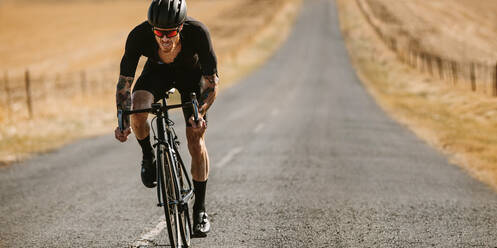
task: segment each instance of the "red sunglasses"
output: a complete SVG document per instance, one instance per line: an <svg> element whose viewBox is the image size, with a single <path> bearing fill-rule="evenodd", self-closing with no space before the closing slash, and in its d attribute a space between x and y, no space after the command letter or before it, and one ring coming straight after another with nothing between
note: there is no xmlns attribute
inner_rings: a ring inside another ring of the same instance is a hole
<svg viewBox="0 0 497 248"><path fill-rule="evenodd" d="M160 38L163 38L165 35L167 38L171 38L174 37L179 34L179 29L181 28L178 28L174 30L159 30L154 28L153 31L156 36Z"/></svg>

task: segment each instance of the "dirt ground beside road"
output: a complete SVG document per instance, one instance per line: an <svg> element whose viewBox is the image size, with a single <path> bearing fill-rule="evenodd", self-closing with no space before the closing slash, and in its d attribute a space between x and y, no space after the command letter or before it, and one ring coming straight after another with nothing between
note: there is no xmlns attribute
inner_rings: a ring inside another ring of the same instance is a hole
<svg viewBox="0 0 497 248"><path fill-rule="evenodd" d="M346 40L350 56L361 79L382 107L396 119L407 126L428 143L447 155L451 162L460 166L476 178L497 189L497 110L497 98L455 89L442 81L428 76L402 63L398 58L382 41L367 22L357 6L356 1L338 0L342 32ZM380 1L393 5L387 8L397 9L401 6L410 6L410 10L417 14L398 12L400 29L413 30L420 28L427 30L456 30L456 27L474 27L480 25L487 27L497 24L484 17L497 10L497 4L486 1L445 1L396 1L384 0ZM440 42L438 48L453 52L462 59L473 59L482 57L477 53L462 53L461 47L486 47L479 45L485 43L491 44L495 39L473 38L463 32L458 36L445 36L443 32L421 33L413 32L419 39L431 44L437 44L429 40ZM453 25L440 25L445 22L420 22L413 16L437 19L452 19ZM464 10L466 18L457 18L453 15L462 10L464 6L468 7ZM486 34L497 38L495 30ZM463 42L453 37L461 37L468 38ZM467 28L467 32L478 30ZM488 57L494 56L489 52Z"/></svg>

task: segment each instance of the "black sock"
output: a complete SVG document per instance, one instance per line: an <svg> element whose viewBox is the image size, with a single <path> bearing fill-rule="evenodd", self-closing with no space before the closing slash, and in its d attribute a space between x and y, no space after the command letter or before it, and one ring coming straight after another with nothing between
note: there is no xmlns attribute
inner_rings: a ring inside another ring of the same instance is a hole
<svg viewBox="0 0 497 248"><path fill-rule="evenodd" d="M205 211L205 197L207 180L203 182L200 182L193 180L195 196L195 200L193 208L195 214L196 213L204 211Z"/></svg>
<svg viewBox="0 0 497 248"><path fill-rule="evenodd" d="M137 139L142 149L143 157L143 159L150 159L154 156L153 154L153 150L152 146L150 142L150 135L148 136L142 140Z"/></svg>

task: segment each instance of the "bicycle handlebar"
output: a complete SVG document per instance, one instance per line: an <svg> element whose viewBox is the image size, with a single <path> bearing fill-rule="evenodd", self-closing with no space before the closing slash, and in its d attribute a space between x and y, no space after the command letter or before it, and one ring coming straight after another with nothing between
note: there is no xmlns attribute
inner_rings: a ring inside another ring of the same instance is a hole
<svg viewBox="0 0 497 248"><path fill-rule="evenodd" d="M199 120L198 117L198 102L195 93L191 93L191 100L192 101L181 104L179 104L163 106L159 103L154 103L151 108L142 109L134 110L118 110L118 115L117 113L118 120L118 124L120 131L124 131L124 123L123 119L125 116L137 113L149 113L156 114L156 115L160 112L164 112L170 109L178 108L183 107L189 107L193 108L194 116L194 120L197 124Z"/></svg>

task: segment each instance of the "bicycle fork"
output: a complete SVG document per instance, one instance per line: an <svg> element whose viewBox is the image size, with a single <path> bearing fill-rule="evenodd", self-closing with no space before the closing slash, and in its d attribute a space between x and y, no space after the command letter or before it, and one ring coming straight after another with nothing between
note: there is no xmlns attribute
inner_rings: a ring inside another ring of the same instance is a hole
<svg viewBox="0 0 497 248"><path fill-rule="evenodd" d="M166 138L166 131L164 128L165 117L159 114L157 117L157 133L158 137L154 137L154 139L159 141L153 145L157 147L157 159L162 159L161 166L157 166L156 170L157 176L157 184L160 185L161 181L159 180L165 180L164 184L168 185L168 175L173 178L169 178L173 184L169 186L174 188L175 195L170 197L174 199L167 202L170 206L177 205L180 211L186 207L189 200L193 195L193 191L190 184L186 169L181 160L181 169L177 163L180 158L177 154L177 150L171 147L172 142L177 142L177 136L168 129ZM180 184L181 177L177 174L183 170L183 175L187 177L187 181L190 189L184 192ZM157 191L158 201L157 207L163 207L166 203L161 200L160 190ZM161 192L164 194L169 194L172 192ZM170 142L159 142L166 140ZM158 175L163 175L162 177Z"/></svg>

